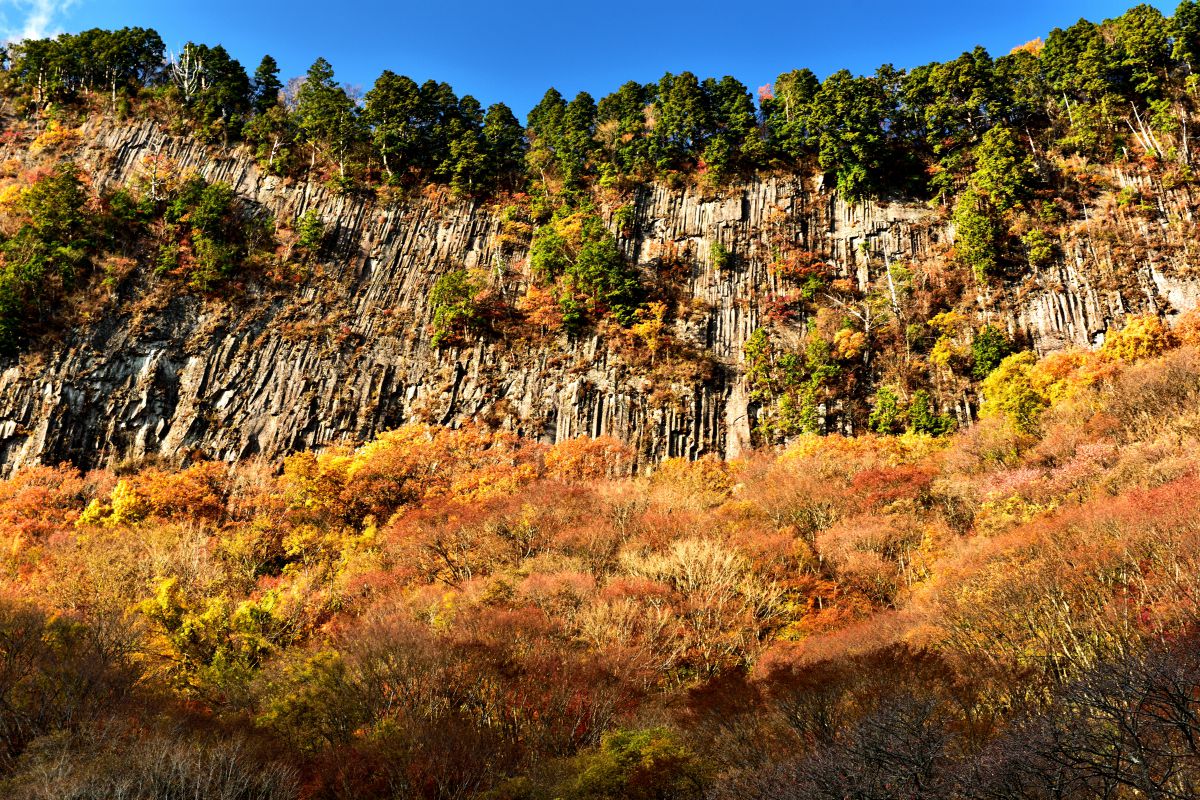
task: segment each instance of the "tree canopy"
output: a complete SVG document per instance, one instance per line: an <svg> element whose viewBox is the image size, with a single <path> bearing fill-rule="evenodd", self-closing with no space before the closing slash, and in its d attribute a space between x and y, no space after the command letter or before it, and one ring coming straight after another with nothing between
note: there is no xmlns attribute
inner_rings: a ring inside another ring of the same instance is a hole
<svg viewBox="0 0 1200 800"><path fill-rule="evenodd" d="M1101 23L1084 20L998 58L978 46L953 59L900 71L887 64L868 76L837 70L822 80L806 68L784 72L755 99L738 79L667 73L654 83L628 82L599 99L584 91L569 100L552 88L529 113L524 127L503 103L482 111L479 103L434 80L420 83L386 70L363 97L336 82L332 65L320 58L290 92L290 120L280 120L277 104L282 88L276 60L266 55L252 76L221 47L188 42L179 53L166 53L159 34L149 29L94 30L14 44L9 48L4 80L21 107L36 112L93 92L106 92L113 106L140 91L171 87L208 135L227 142L245 134L274 170L302 167L287 160L292 141L309 154L308 169L327 158L348 187L378 171L388 183L441 182L473 197L547 182L554 191L574 192L596 181L608 187L684 173L718 183L754 170L814 164L847 196L856 199L895 192L924 193L947 202L964 187L979 148L994 127L1010 131L1017 148L1035 142L1099 157L1119 152L1133 126L1171 126L1172 104L1200 51L1200 13L1194 0L1184 0L1170 19L1144 3Z"/></svg>

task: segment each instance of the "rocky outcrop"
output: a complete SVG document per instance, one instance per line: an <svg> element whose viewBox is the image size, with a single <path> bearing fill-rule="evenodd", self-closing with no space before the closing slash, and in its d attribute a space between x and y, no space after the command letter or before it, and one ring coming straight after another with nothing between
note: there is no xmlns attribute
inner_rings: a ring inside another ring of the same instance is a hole
<svg viewBox="0 0 1200 800"><path fill-rule="evenodd" d="M751 417L740 368L743 344L760 324L765 300L785 290L769 269L772 236L781 236L835 264L844 276L865 282L886 262L937 258L952 235L940 213L904 202L850 205L809 178L769 176L713 197L688 188L652 187L634 197L635 225L619 244L649 274L670 254L685 265L681 288L695 312L677 323L677 334L706 357L704 378L675 378L655 386L602 338L478 342L470 347L435 350L428 344L429 292L439 276L457 267L483 267L503 275L506 293L521 291L523 253L504 251L500 217L490 208L437 196L386 206L265 175L241 152L216 153L192 139L168 136L150 122L119 127L97 124L85 132L78 157L101 186L116 187L144 177L148 155L231 185L240 195L283 220L316 208L334 235L326 260L292 287L252 284L241 295L219 300L140 289L112 304L100 320L74 329L47 351L8 366L0 377L0 463L6 471L30 463L68 461L87 467L156 454L173 461L192 453L228 460L362 440L412 420L454 424L476 417L550 442L584 434L615 436L631 444L644 465L670 457L735 456L749 444ZM1110 322L1133 310L1190 307L1198 293L1186 256L1152 220L1137 219L1146 258L1135 265L1086 237L1057 264L1024 277L1004 298L980 299L981 311L1026 334L1039 349L1092 344ZM737 254L734 266L721 270L708 262L713 240Z"/></svg>

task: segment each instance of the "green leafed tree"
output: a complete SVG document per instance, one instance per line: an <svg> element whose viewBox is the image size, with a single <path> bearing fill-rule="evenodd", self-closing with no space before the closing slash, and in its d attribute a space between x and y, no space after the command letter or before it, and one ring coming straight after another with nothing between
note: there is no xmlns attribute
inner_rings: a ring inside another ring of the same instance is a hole
<svg viewBox="0 0 1200 800"><path fill-rule="evenodd" d="M1012 344L1003 331L993 325L986 325L979 330L974 339L971 346L972 356L972 376L980 380L985 378L1008 356L1013 352Z"/></svg>
<svg viewBox="0 0 1200 800"><path fill-rule="evenodd" d="M707 103L704 92L697 77L692 72L683 72L678 75L666 74L659 82L654 110L654 125L652 133L652 156L658 169L663 170L684 168L689 160L703 152L706 132L710 126Z"/></svg>
<svg viewBox="0 0 1200 800"><path fill-rule="evenodd" d="M344 179L348 160L355 146L363 138L364 130L355 102L335 81L333 67L323 58L318 58L310 68L297 94L296 101L295 120L301 141L309 147L311 153L310 168L315 168L318 155L324 148L338 163L340 174Z"/></svg>
<svg viewBox="0 0 1200 800"><path fill-rule="evenodd" d="M831 74L822 84L813 103L811 123L816 133L819 165L825 172L834 176L839 190L850 199L862 199L881 190L888 150L885 130L887 98L874 78L853 76L847 69Z"/></svg>
<svg viewBox="0 0 1200 800"><path fill-rule="evenodd" d="M985 194L971 187L961 195L956 202L952 218L955 228L954 250L959 260L971 269L980 280L996 275L999 269L1003 229Z"/></svg>
<svg viewBox="0 0 1200 800"><path fill-rule="evenodd" d="M279 68L275 59L269 54L263 57L253 76L253 105L256 112L260 114L266 113L279 104L279 97L283 87L279 77Z"/></svg>
<svg viewBox="0 0 1200 800"><path fill-rule="evenodd" d="M484 114L478 101L468 94L460 99L458 113L451 120L448 127L449 155L440 172L448 181L452 189L460 195L471 195L490 185L487 154L482 138Z"/></svg>
<svg viewBox="0 0 1200 800"><path fill-rule="evenodd" d="M242 65L220 45L210 48L203 45L191 45L192 51L200 63L201 75L200 84L192 99L193 111L200 121L225 141L239 133L242 120L252 107L252 91L250 81Z"/></svg>
<svg viewBox="0 0 1200 800"><path fill-rule="evenodd" d="M527 120L527 133L529 144L527 163L529 170L545 184L548 178L556 174L557 155L563 137L566 102L560 93L552 87L529 113Z"/></svg>
<svg viewBox="0 0 1200 800"><path fill-rule="evenodd" d="M256 160L268 173L277 175L286 173L290 167L295 146L297 133L294 118L282 104L277 104L255 115L243 129L243 135L248 144L253 148Z"/></svg>
<svg viewBox="0 0 1200 800"><path fill-rule="evenodd" d="M765 153L765 145L759 131L757 114L752 97L746 87L733 77L726 76L719 81L709 78L703 84L708 110L707 115L711 129L708 133L708 142L704 150L704 162L719 180L733 171L749 166L760 160Z"/></svg>
<svg viewBox="0 0 1200 800"><path fill-rule="evenodd" d="M1171 21L1172 28L1173 58L1183 64L1189 73L1195 72L1200 63L1200 4L1195 0L1181 0Z"/></svg>
<svg viewBox="0 0 1200 800"><path fill-rule="evenodd" d="M1172 24L1158 9L1143 3L1130 9L1112 22L1114 48L1117 52L1123 80L1127 81L1129 98L1147 102L1160 98L1171 66L1172 40Z"/></svg>
<svg viewBox="0 0 1200 800"><path fill-rule="evenodd" d="M764 101L763 110L772 149L779 155L791 159L798 159L810 153L815 143L815 132L812 125L812 104L820 88L820 82L810 69L799 69L780 75L774 83L772 96Z"/></svg>
<svg viewBox="0 0 1200 800"><path fill-rule="evenodd" d="M997 126L988 130L976 152L976 166L970 180L973 188L986 197L993 208L1001 214L1025 202L1031 195L1034 182L1034 168L1029 153L1014 131L1004 126Z"/></svg>
<svg viewBox="0 0 1200 800"><path fill-rule="evenodd" d="M23 222L14 234L0 241L0 337L0 351L11 354L22 345L32 324L50 310L49 303L74 286L88 256L91 231L85 209L87 194L76 166L62 163L50 174L33 183L22 192L17 207Z"/></svg>
<svg viewBox="0 0 1200 800"><path fill-rule="evenodd" d="M904 411L899 397L895 390L887 386L881 386L876 393L868 421L868 426L877 433L886 434L898 433L904 429Z"/></svg>
<svg viewBox="0 0 1200 800"><path fill-rule="evenodd" d="M417 150L420 144L420 120L421 94L418 85L408 77L385 70L364 97L363 119L371 130L372 141L381 158L385 170L389 178L395 178L419 162Z"/></svg>
<svg viewBox="0 0 1200 800"><path fill-rule="evenodd" d="M597 108L597 137L607 156L609 169L618 174L639 176L647 172L651 167L648 113L652 106L657 90L654 84L642 84L632 81L624 84L615 92L601 99Z"/></svg>
<svg viewBox="0 0 1200 800"><path fill-rule="evenodd" d="M513 190L521 186L524 177L525 141L522 127L509 107L500 102L489 107L485 113L482 134L482 144L484 151L487 178L493 188Z"/></svg>

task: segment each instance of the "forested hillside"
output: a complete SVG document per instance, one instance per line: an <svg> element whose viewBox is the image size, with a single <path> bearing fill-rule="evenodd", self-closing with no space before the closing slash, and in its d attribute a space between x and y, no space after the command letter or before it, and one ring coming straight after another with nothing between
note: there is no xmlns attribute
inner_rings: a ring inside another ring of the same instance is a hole
<svg viewBox="0 0 1200 800"><path fill-rule="evenodd" d="M739 460L666 461L651 478L618 478L633 455L616 440L576 439L550 447L478 427L404 426L359 449L296 454L284 462L97 471L29 467L0 485L0 709L0 787L6 797L410 798L993 798L1190 797L1200 779L1197 637L1200 530L1197 483L1200 324L1194 315L1172 333L1153 317L1137 318L1098 352L1008 356L987 379L983 420L954 436L803 437L786 449Z"/></svg>
<svg viewBox="0 0 1200 800"><path fill-rule="evenodd" d="M286 80L268 55L252 74L219 45L191 43L170 54L152 29L97 30L8 45L0 65L0 796L18 798L653 800L1192 798L1200 794L1200 284L1193 144L1199 117L1200 4L1186 0L1169 19L1145 4L1104 23L1082 21L995 58L979 47L952 61L864 76L790 71L754 95L736 80L681 74L569 100L552 90L525 116L386 71L361 98L320 58L305 77Z"/></svg>

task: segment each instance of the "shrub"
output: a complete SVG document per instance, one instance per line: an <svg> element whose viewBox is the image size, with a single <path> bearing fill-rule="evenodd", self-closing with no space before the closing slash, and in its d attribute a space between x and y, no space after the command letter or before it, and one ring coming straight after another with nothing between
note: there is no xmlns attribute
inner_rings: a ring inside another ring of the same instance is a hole
<svg viewBox="0 0 1200 800"><path fill-rule="evenodd" d="M316 209L309 209L299 219L296 226L297 236L297 245L305 250L310 257L316 257L321 251L326 235L325 225Z"/></svg>
<svg viewBox="0 0 1200 800"><path fill-rule="evenodd" d="M612 220L615 227L623 235L627 236L633 233L634 227L637 221L634 206L630 204L625 204L616 209L613 214Z"/></svg>
<svg viewBox="0 0 1200 800"><path fill-rule="evenodd" d="M726 248L721 242L715 240L711 243L710 250L710 262L713 268L718 271L724 271L732 268L735 262L733 253Z"/></svg>
<svg viewBox="0 0 1200 800"><path fill-rule="evenodd" d="M909 428L910 432L941 436L954 430L956 423L953 416L936 412L931 395L926 390L919 390L914 393L908 409Z"/></svg>
<svg viewBox="0 0 1200 800"><path fill-rule="evenodd" d="M979 330L971 345L973 363L972 368L972 376L979 380L986 378L1012 351L1011 343L1005 334L998 328L992 325L987 325Z"/></svg>
<svg viewBox="0 0 1200 800"><path fill-rule="evenodd" d="M605 228L599 216L588 211L560 212L534 234L529 261L534 277L545 283L552 283L563 313L563 325L569 329L579 329L589 318L609 313L624 325L632 324L636 319L642 293L637 271L627 263L614 238Z"/></svg>
<svg viewBox="0 0 1200 800"><path fill-rule="evenodd" d="M1022 241L1025 246L1029 261L1031 265L1040 267L1048 264L1053 260L1055 252L1055 244L1041 229L1035 228L1028 232L1022 237Z"/></svg>
<svg viewBox="0 0 1200 800"><path fill-rule="evenodd" d="M876 432L887 434L900 432L903 428L903 412L898 395L891 387L883 386L876 393L871 413L868 420L869 427Z"/></svg>
<svg viewBox="0 0 1200 800"><path fill-rule="evenodd" d="M158 268L160 272L174 271L176 263L183 267L188 286L200 291L211 291L223 281L234 276L238 269L253 252L271 247L274 243L264 220L250 217L231 187L224 183L208 183L202 176L194 175L182 183L165 204L163 214L165 221L171 224L167 231L184 231L183 241L167 241L162 246ZM179 259L179 253L188 251L180 245L190 244L192 259Z"/></svg>
<svg viewBox="0 0 1200 800"><path fill-rule="evenodd" d="M706 774L696 756L668 728L655 728L647 730L617 731L606 734L599 749L576 758L573 764L574 776L556 788L554 796L570 800L676 800L702 796L706 782Z"/></svg>
<svg viewBox="0 0 1200 800"><path fill-rule="evenodd" d="M439 278L430 295L430 302L433 312L433 331L430 343L435 347L460 341L467 330L478 324L480 308L477 298L483 287L464 269L456 269Z"/></svg>

